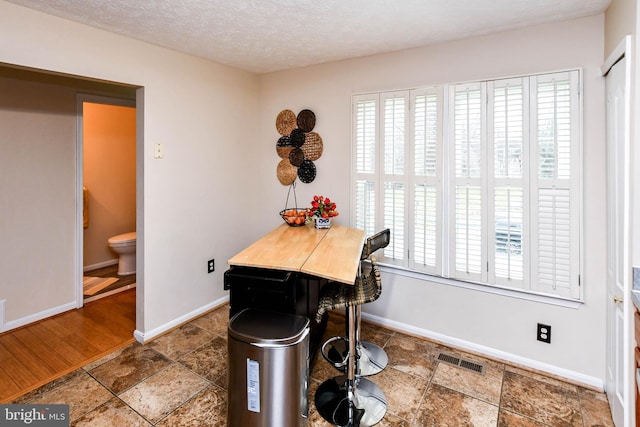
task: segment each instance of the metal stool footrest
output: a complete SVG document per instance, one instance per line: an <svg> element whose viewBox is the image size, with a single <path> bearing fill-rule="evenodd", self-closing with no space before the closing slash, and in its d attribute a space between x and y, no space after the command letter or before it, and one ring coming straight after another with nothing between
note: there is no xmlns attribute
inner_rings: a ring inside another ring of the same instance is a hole
<svg viewBox="0 0 640 427"><path fill-rule="evenodd" d="M356 376L371 376L380 373L388 365L388 357L385 351L377 344L366 341L359 342L356 359ZM348 339L337 336L329 339L324 343L321 349L321 353L324 359L340 372L345 373L347 369L348 357Z"/></svg>
<svg viewBox="0 0 640 427"><path fill-rule="evenodd" d="M321 353L325 360L341 372L345 372L347 368L349 354L348 349L348 341L345 337L335 336L324 342L321 349Z"/></svg>

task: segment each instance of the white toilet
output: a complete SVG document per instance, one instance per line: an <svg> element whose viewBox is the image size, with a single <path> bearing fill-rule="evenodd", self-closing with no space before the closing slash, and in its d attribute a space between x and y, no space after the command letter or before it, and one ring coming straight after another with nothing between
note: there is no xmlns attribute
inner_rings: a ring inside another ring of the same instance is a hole
<svg viewBox="0 0 640 427"><path fill-rule="evenodd" d="M119 255L118 270L117 275L127 275L136 273L136 232L129 232L114 236L108 239L108 243L112 250L113 250Z"/></svg>

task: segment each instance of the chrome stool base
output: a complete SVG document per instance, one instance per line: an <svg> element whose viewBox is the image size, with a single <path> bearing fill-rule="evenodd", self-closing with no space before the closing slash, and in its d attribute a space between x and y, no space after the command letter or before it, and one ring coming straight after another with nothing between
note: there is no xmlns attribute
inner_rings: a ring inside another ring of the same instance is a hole
<svg viewBox="0 0 640 427"><path fill-rule="evenodd" d="M388 357L385 351L379 345L366 341L360 341L358 347L358 352L359 358L357 362L357 369L356 376L369 376L377 374L383 370L384 370L388 363Z"/></svg>
<svg viewBox="0 0 640 427"><path fill-rule="evenodd" d="M386 413L387 409L387 401L382 391L376 384L365 378L358 378L355 382L353 402L353 419L350 424L349 417L348 380L344 375L328 379L320 385L315 394L315 404L319 414L329 423L339 426L360 426L365 427L372 426L380 422Z"/></svg>

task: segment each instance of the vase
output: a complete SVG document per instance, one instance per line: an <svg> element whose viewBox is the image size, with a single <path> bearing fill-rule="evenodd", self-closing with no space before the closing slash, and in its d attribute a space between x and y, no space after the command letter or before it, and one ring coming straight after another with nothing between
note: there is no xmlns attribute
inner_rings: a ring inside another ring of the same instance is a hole
<svg viewBox="0 0 640 427"><path fill-rule="evenodd" d="M331 222L330 218L325 218L317 217L315 220L315 224L316 228L321 229L326 228L330 228Z"/></svg>

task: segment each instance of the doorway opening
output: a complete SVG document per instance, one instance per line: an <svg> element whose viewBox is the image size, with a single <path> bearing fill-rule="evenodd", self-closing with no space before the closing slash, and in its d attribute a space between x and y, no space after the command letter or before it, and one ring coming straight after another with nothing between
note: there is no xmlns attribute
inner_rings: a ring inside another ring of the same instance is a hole
<svg viewBox="0 0 640 427"><path fill-rule="evenodd" d="M136 110L134 101L85 95L79 97L78 104L80 126L79 133L79 156L82 160L78 174L82 179L82 296L85 303L136 287L136 137Z"/></svg>

